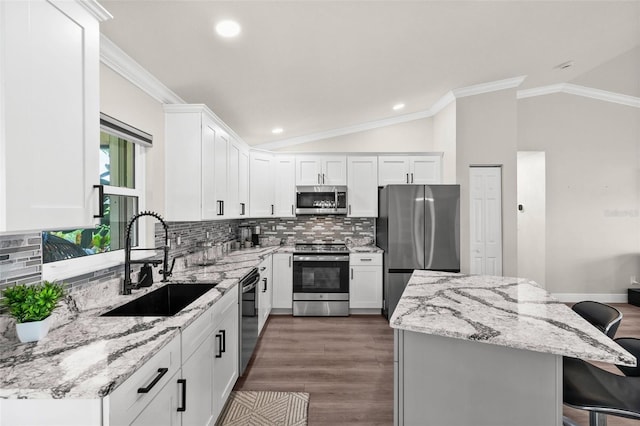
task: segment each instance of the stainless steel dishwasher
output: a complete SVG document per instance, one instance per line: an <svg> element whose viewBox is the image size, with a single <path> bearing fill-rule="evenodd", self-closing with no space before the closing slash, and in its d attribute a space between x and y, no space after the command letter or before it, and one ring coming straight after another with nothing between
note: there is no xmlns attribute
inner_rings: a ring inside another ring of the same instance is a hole
<svg viewBox="0 0 640 426"><path fill-rule="evenodd" d="M239 283L239 298L241 305L239 310L240 338L239 364L240 368L239 375L243 375L255 348L258 338L258 308L256 294L257 285L260 279L260 275L257 268L254 268L242 278Z"/></svg>

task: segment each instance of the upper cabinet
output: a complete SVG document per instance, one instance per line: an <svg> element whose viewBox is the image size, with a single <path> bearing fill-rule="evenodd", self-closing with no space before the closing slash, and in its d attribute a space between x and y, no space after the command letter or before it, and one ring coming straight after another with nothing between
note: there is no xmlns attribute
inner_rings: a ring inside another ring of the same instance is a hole
<svg viewBox="0 0 640 426"><path fill-rule="evenodd" d="M270 217L275 215L275 197L274 174L274 155L267 152L261 151L250 151L250 183L249 187L250 197L250 216L259 218L266 217Z"/></svg>
<svg viewBox="0 0 640 426"><path fill-rule="evenodd" d="M232 141L228 147L228 175L227 194L228 206L225 207L225 216L231 218L241 218L248 215L249 189L249 151L241 144L236 141Z"/></svg>
<svg viewBox="0 0 640 426"><path fill-rule="evenodd" d="M352 217L378 217L378 187L377 183L378 177L378 156L349 156L347 160L348 172L347 191L348 203L347 216Z"/></svg>
<svg viewBox="0 0 640 426"><path fill-rule="evenodd" d="M94 216L100 209L95 185L99 183L99 21L110 17L105 10L91 10L79 1L24 1L0 1L0 135L0 232L94 226Z"/></svg>
<svg viewBox="0 0 640 426"><path fill-rule="evenodd" d="M441 183L441 154L433 155L397 156L378 156L378 186L384 186L391 184L437 184Z"/></svg>
<svg viewBox="0 0 640 426"><path fill-rule="evenodd" d="M274 156L275 168L274 182L275 186L275 216L280 217L295 217L295 211L296 196L295 185L295 157L286 155L278 155Z"/></svg>
<svg viewBox="0 0 640 426"><path fill-rule="evenodd" d="M238 206L239 186L235 186L239 176L229 176L233 171L238 172L241 157L240 152L227 134L215 120L213 115L205 105L165 105L165 216L168 221L190 221L222 219L239 216L241 210ZM228 165L237 158L239 164Z"/></svg>
<svg viewBox="0 0 640 426"><path fill-rule="evenodd" d="M347 185L347 177L346 156L334 155L305 155L301 156L296 156L296 185Z"/></svg>

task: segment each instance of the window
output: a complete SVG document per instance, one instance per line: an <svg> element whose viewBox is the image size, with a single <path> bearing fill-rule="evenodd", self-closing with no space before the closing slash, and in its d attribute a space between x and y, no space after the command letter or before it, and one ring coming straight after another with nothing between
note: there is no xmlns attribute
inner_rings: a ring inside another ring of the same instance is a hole
<svg viewBox="0 0 640 426"><path fill-rule="evenodd" d="M89 265L96 262L84 259L98 254L101 262L110 257L122 261L122 254L115 252L124 248L127 223L134 214L143 209L143 166L144 146L151 146L152 136L106 115L100 114L101 129L99 149L100 153L99 182L104 188L103 208L105 213L95 228L86 229L49 230L42 233L43 243L43 263L66 262L74 258L76 262L83 262ZM136 246L139 237L137 229L132 229L132 244Z"/></svg>

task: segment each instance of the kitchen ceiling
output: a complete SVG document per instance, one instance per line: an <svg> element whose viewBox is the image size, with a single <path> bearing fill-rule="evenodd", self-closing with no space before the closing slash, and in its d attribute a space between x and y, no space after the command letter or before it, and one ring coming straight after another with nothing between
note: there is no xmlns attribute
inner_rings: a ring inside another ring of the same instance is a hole
<svg viewBox="0 0 640 426"><path fill-rule="evenodd" d="M102 24L101 32L188 103L205 103L248 144L253 145L292 138L426 110L452 89L525 75L522 89L570 81L640 44L640 1L344 1L158 1L107 0L99 2L115 17ZM242 26L240 36L230 39L221 38L215 32L215 24L222 19L233 19ZM569 60L574 61L574 66L562 70L554 67ZM407 106L396 112L391 108L400 102ZM276 126L285 129L280 135L271 133Z"/></svg>

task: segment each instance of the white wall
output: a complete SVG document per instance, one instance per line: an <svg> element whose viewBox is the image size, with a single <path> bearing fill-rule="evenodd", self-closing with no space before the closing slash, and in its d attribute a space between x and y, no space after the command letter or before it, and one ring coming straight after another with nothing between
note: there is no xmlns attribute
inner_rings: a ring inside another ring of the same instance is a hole
<svg viewBox="0 0 640 426"><path fill-rule="evenodd" d="M432 117L416 120L331 138L282 148L275 151L282 152L431 152L435 151L433 139L433 121Z"/></svg>
<svg viewBox="0 0 640 426"><path fill-rule="evenodd" d="M443 170L443 179L442 183L447 184L453 184L457 183L456 178L456 102L454 101L435 115L433 118L433 131L434 151L439 152L443 152L442 166Z"/></svg>
<svg viewBox="0 0 640 426"><path fill-rule="evenodd" d="M164 112L161 103L157 101L102 63L100 69L100 108L102 112L141 130L153 135L153 148L146 148L146 169L145 178L146 184L145 209L164 214ZM153 244L153 223L148 220L147 233L147 242Z"/></svg>
<svg viewBox="0 0 640 426"><path fill-rule="evenodd" d="M546 192L547 196L546 245L546 286L551 293L624 293L629 285L630 275L640 275L640 162L639 153L640 131L640 109L566 94L555 94L519 100L518 105L518 149L544 151L546 155Z"/></svg>
<svg viewBox="0 0 640 426"><path fill-rule="evenodd" d="M546 258L545 254L546 248L546 192L545 153L537 151L518 151L517 156L517 201L522 210L518 210L517 217L518 235L518 276L530 279L545 287Z"/></svg>
<svg viewBox="0 0 640 426"><path fill-rule="evenodd" d="M517 269L516 164L517 120L515 88L490 93L456 99L456 167L457 183L461 184L460 223L461 253L461 271L468 273L470 264L470 221L469 166L474 165L502 165L502 192L503 206L502 210L503 232L503 276L513 276L517 275Z"/></svg>

